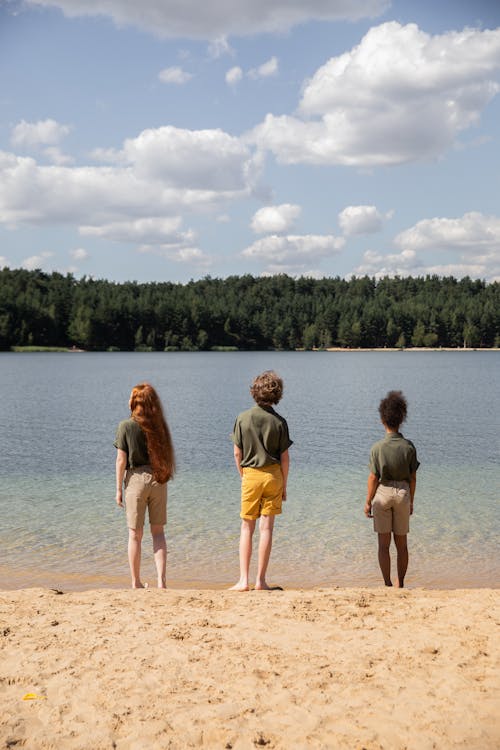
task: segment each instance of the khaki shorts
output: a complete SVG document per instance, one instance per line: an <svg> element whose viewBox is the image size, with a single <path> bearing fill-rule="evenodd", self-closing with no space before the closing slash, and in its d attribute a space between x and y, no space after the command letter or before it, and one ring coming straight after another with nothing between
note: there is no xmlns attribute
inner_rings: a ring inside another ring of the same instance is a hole
<svg viewBox="0 0 500 750"><path fill-rule="evenodd" d="M372 510L374 521L374 531L377 533L388 533L392 532L397 535L406 535L409 531L410 505L410 494L408 481L393 481L385 484L380 484L378 487L372 503Z"/></svg>
<svg viewBox="0 0 500 750"><path fill-rule="evenodd" d="M261 468L253 468L247 467L243 468L243 473L241 491L241 519L254 520L262 516L280 515L282 511L283 479L280 464L271 464Z"/></svg>
<svg viewBox="0 0 500 750"><path fill-rule="evenodd" d="M127 470L125 478L125 498L127 522L129 529L140 529L144 527L146 508L148 508L149 525L165 525L167 518L167 483L160 484L153 478L151 466L142 466L137 468Z"/></svg>

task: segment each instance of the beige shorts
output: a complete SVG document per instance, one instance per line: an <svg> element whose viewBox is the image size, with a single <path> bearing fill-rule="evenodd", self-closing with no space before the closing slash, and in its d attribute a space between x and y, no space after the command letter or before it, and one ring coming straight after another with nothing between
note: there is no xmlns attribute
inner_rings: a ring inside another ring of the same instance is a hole
<svg viewBox="0 0 500 750"><path fill-rule="evenodd" d="M269 516L281 514L282 510L283 484L283 477L280 464L272 464L261 468L255 468L247 467L243 468L243 473L241 489L241 510L240 517L249 520L255 520L261 516Z"/></svg>
<svg viewBox="0 0 500 750"><path fill-rule="evenodd" d="M388 533L392 532L397 535L406 535L409 531L410 505L410 494L408 481L393 481L385 484L379 484L374 498L372 504L372 510L374 521L374 531L377 533Z"/></svg>
<svg viewBox="0 0 500 750"><path fill-rule="evenodd" d="M129 529L140 529L144 527L146 508L148 508L149 525L165 525L167 518L167 483L160 484L153 478L151 466L142 466L137 468L127 470L125 478L125 498L127 522Z"/></svg>

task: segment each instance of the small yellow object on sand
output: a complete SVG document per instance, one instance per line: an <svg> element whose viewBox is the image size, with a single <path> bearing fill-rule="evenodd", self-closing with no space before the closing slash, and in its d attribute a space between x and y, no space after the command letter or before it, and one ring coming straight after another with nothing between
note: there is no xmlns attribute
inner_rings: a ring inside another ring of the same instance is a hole
<svg viewBox="0 0 500 750"><path fill-rule="evenodd" d="M31 700L44 700L47 698L44 696L42 696L35 693L27 693L23 696L22 700L26 701Z"/></svg>

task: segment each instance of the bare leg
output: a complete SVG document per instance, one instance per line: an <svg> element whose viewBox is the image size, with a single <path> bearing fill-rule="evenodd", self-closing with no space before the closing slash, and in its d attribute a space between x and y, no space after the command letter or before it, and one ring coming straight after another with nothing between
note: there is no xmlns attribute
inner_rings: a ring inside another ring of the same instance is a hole
<svg viewBox="0 0 500 750"><path fill-rule="evenodd" d="M242 519L240 538L239 554L240 562L240 580L229 590L242 591L249 591L249 569L252 551L252 537L254 532L256 521L248 519Z"/></svg>
<svg viewBox="0 0 500 750"><path fill-rule="evenodd" d="M167 548L163 525L151 525L151 530L153 545L153 549L158 581L158 588L166 589L166 568Z"/></svg>
<svg viewBox="0 0 500 750"><path fill-rule="evenodd" d="M391 564L389 548L391 541L391 532L387 533L378 533L378 558L379 564L384 580L386 586L392 586L391 577Z"/></svg>
<svg viewBox="0 0 500 750"><path fill-rule="evenodd" d="M268 590L270 588L266 582L266 573L271 553L274 522L275 515L269 516L261 516L259 526L260 537L259 542L258 570L257 574L255 590Z"/></svg>
<svg viewBox="0 0 500 750"><path fill-rule="evenodd" d="M143 529L133 529L129 528L128 555L130 569L132 582L132 588L143 588L140 578L141 550L141 546L143 534Z"/></svg>
<svg viewBox="0 0 500 750"><path fill-rule="evenodd" d="M399 588L404 588L404 579L407 571L408 563L408 558L407 535L398 535L394 534L394 539L397 550L397 567Z"/></svg>

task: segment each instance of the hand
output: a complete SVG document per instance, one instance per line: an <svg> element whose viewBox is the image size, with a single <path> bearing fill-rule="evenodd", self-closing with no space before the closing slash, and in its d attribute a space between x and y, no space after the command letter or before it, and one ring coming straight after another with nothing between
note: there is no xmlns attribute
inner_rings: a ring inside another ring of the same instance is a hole
<svg viewBox="0 0 500 750"><path fill-rule="evenodd" d="M373 518L372 509L372 505L371 501L367 500L364 507L364 512L366 517L369 518Z"/></svg>
<svg viewBox="0 0 500 750"><path fill-rule="evenodd" d="M413 515L413 500L411 500L410 503L410 515Z"/></svg>
<svg viewBox="0 0 500 750"><path fill-rule="evenodd" d="M123 507L124 507L122 494L122 490L117 490L116 495L116 502L118 506Z"/></svg>
<svg viewBox="0 0 500 750"><path fill-rule="evenodd" d="M287 498L287 490L286 485L283 489L282 496L282 501L285 502L286 502Z"/></svg>

